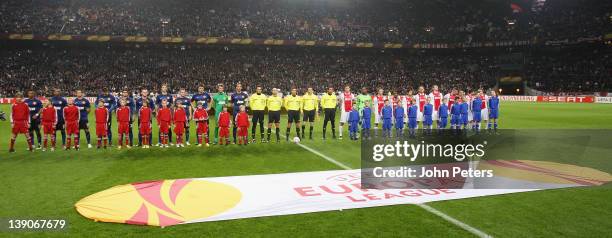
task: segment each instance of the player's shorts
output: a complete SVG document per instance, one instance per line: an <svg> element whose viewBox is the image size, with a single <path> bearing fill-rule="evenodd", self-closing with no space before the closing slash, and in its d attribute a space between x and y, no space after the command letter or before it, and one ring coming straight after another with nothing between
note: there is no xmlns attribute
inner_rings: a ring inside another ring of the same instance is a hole
<svg viewBox="0 0 612 238"><path fill-rule="evenodd" d="M299 123L300 121L300 111L296 110L289 110L288 113L288 122L291 123L296 122L294 123Z"/></svg>
<svg viewBox="0 0 612 238"><path fill-rule="evenodd" d="M315 118L315 114L316 114L315 110L304 110L303 113L303 122L314 122Z"/></svg>
<svg viewBox="0 0 612 238"><path fill-rule="evenodd" d="M438 121L439 116L439 112L435 110L432 112L432 120L436 121L437 119Z"/></svg>
<svg viewBox="0 0 612 238"><path fill-rule="evenodd" d="M219 130L219 137L229 137L229 127L220 127Z"/></svg>
<svg viewBox="0 0 612 238"><path fill-rule="evenodd" d="M12 132L13 134L28 133L29 131L30 126L28 121L14 121L13 124Z"/></svg>
<svg viewBox="0 0 612 238"><path fill-rule="evenodd" d="M482 121L481 120L481 112L473 112L472 115L473 113L473 118L472 116L473 121L478 122Z"/></svg>
<svg viewBox="0 0 612 238"><path fill-rule="evenodd" d="M66 122L66 132L68 135L72 135L80 133L79 132L79 122L77 121L73 121L75 122Z"/></svg>
<svg viewBox="0 0 612 238"><path fill-rule="evenodd" d="M241 137L245 137L248 136L248 127L239 127L239 131L238 129L237 135Z"/></svg>
<svg viewBox="0 0 612 238"><path fill-rule="evenodd" d="M498 109L491 109L488 116L491 119L498 119L498 115L499 113Z"/></svg>
<svg viewBox="0 0 612 238"><path fill-rule="evenodd" d="M416 120L420 122L422 122L424 118L423 112L421 111L417 111L417 116Z"/></svg>
<svg viewBox="0 0 612 238"><path fill-rule="evenodd" d="M128 134L130 130L130 123L128 122L120 122L118 125L118 133L121 134Z"/></svg>
<svg viewBox="0 0 612 238"><path fill-rule="evenodd" d="M448 118L446 117L440 117L438 121L438 128L442 128L442 129L446 128L448 122Z"/></svg>
<svg viewBox="0 0 612 238"><path fill-rule="evenodd" d="M374 116L375 116L375 120L374 120L376 124L379 124L382 120L382 118L380 114L379 113L375 113Z"/></svg>
<svg viewBox="0 0 612 238"><path fill-rule="evenodd" d="M395 128L399 129L403 129L404 127L404 119L403 117L401 118L396 118Z"/></svg>
<svg viewBox="0 0 612 238"><path fill-rule="evenodd" d="M198 134L204 134L208 132L208 122L197 122L197 126L196 130Z"/></svg>
<svg viewBox="0 0 612 238"><path fill-rule="evenodd" d="M187 122L176 122L174 126L174 132L179 135L180 135L184 134L185 130L185 123Z"/></svg>
<svg viewBox="0 0 612 238"><path fill-rule="evenodd" d="M469 114L461 114L460 119L460 123L458 124L466 125L468 124L470 117L469 119Z"/></svg>
<svg viewBox="0 0 612 238"><path fill-rule="evenodd" d="M259 122L262 123L264 122L264 118L265 112L262 110L253 110L252 117L252 123L255 124Z"/></svg>
<svg viewBox="0 0 612 238"><path fill-rule="evenodd" d="M340 121L340 123L344 123L348 122L348 118L350 113L350 112L351 111L347 112L343 110L341 110Z"/></svg>
<svg viewBox="0 0 612 238"><path fill-rule="evenodd" d="M410 129L414 129L417 128L417 118L412 117L414 118L409 118L408 122L408 126Z"/></svg>
<svg viewBox="0 0 612 238"><path fill-rule="evenodd" d="M49 123L44 123L43 121L42 125L43 133L46 134L53 134L55 131L53 127L54 127L54 123L48 122Z"/></svg>
<svg viewBox="0 0 612 238"><path fill-rule="evenodd" d="M481 110L481 120L485 121L489 120L489 109L487 108L485 108Z"/></svg>
<svg viewBox="0 0 612 238"><path fill-rule="evenodd" d="M433 124L433 120L432 116L426 115L425 114L423 124L429 126L431 126Z"/></svg>
<svg viewBox="0 0 612 238"><path fill-rule="evenodd" d="M268 114L268 123L280 123L280 111L269 111Z"/></svg>
<svg viewBox="0 0 612 238"><path fill-rule="evenodd" d="M107 123L103 122L104 123L96 123L96 135L99 137L106 137L107 135Z"/></svg>
<svg viewBox="0 0 612 238"><path fill-rule="evenodd" d="M151 132L151 123L145 122L141 123L140 122L139 131L140 135L149 135Z"/></svg>
<svg viewBox="0 0 612 238"><path fill-rule="evenodd" d="M82 120L80 121L79 122L79 130L83 129L84 130L89 128L88 125L88 121Z"/></svg>
<svg viewBox="0 0 612 238"><path fill-rule="evenodd" d="M170 130L170 122L166 121L160 121L159 124L159 132L164 134L168 134Z"/></svg>
<svg viewBox="0 0 612 238"><path fill-rule="evenodd" d="M55 128L56 132L58 130L64 130L65 128L65 121L63 120L58 120L56 125Z"/></svg>
<svg viewBox="0 0 612 238"><path fill-rule="evenodd" d="M391 129L392 127L392 119L390 118L383 118L383 123L382 128L385 129Z"/></svg>
<svg viewBox="0 0 612 238"><path fill-rule="evenodd" d="M40 126L40 118L36 119L31 119L30 122L29 129L32 130L38 129Z"/></svg>

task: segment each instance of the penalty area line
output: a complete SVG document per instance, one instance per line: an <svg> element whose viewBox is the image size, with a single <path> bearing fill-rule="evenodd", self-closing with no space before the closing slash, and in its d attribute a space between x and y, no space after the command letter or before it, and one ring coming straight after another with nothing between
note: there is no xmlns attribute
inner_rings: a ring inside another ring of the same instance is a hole
<svg viewBox="0 0 612 238"><path fill-rule="evenodd" d="M492 236L478 229L471 226L448 215L428 205L424 204L418 204L418 203L414 204L421 208L459 227L479 237L484 238L488 238ZM334 159L312 148L301 143L296 143L297 145L306 150L332 163L344 169L349 170L353 169L345 164ZM280 136L285 137L284 134Z"/></svg>

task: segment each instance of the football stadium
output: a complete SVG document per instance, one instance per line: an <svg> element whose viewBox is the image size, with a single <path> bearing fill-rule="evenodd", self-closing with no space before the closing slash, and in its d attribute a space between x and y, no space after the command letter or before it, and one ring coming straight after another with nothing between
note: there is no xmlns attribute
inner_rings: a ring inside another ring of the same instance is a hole
<svg viewBox="0 0 612 238"><path fill-rule="evenodd" d="M612 40L612 2L595 0L378 0L29 0L7 0L0 2L0 227L0 237L533 237L609 237L612 231Z"/></svg>

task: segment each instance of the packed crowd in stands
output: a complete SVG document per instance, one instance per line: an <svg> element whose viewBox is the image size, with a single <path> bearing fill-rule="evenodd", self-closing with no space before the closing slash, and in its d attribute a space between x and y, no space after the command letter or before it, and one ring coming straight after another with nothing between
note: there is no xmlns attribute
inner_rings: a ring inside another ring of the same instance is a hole
<svg viewBox="0 0 612 238"><path fill-rule="evenodd" d="M489 41L524 40L560 40L568 38L596 37L609 33L612 2L597 0L546 0L543 6L536 7L528 4L517 4L510 8L511 1L462 0L420 1L321 0L307 1L273 0L181 0L173 1L151 0L6 0L0 3L0 32L7 33L127 35L168 36L209 36L233 38L263 38L311 40L331 40L357 42L439 43L465 43ZM514 1L520 3L528 3L531 1Z"/></svg>
<svg viewBox="0 0 612 238"><path fill-rule="evenodd" d="M0 51L0 61L5 62L0 75L0 96L9 96L16 92L31 88L37 89L41 95L48 95L53 88L59 88L66 92L82 89L90 95L97 95L104 87L116 92L126 88L135 91L143 87L157 92L162 84L167 82L173 91L183 87L194 92L200 84L213 91L215 84L234 85L239 82L243 83L248 91L253 91L256 85L261 85L268 92L274 87L286 92L293 86L302 91L311 86L318 92L323 92L328 85L340 90L344 85L365 86L403 93L422 85L428 88L435 84L440 86L443 92L455 87L467 90L481 88L487 89L496 86L497 80L509 72L501 67L511 61L506 55L466 53L461 52L438 54L427 52L415 52L411 53L373 50L341 50L274 47L245 47L241 48L211 47L190 48L154 46L109 46L84 48L78 47L13 48ZM537 53L519 53L517 58L524 62L522 73L530 86L537 90L548 91L597 92L610 89L612 72L609 67L612 61L608 50L594 50L578 54L574 52L549 54Z"/></svg>

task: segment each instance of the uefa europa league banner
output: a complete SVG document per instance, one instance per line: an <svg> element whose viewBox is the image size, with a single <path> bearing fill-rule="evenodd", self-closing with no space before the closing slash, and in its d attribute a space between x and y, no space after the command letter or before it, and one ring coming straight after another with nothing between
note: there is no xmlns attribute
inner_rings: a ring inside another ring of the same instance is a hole
<svg viewBox="0 0 612 238"><path fill-rule="evenodd" d="M181 224L247 218L307 213L379 206L425 203L435 201L458 199L559 188L582 186L596 186L612 181L610 174L589 168L543 161L480 161L479 169L489 169L500 175L492 178L514 187L518 184L529 184L530 188L516 189L453 189L425 188L415 185L424 181L416 181L412 185L408 180L394 181L384 181L389 189L365 189L361 181L362 170L343 170L263 175L163 180L119 185L84 198L76 203L76 209L82 215L95 221L158 226L168 226Z"/></svg>

